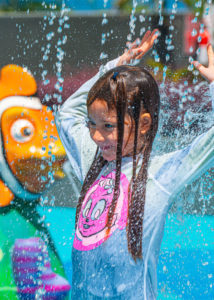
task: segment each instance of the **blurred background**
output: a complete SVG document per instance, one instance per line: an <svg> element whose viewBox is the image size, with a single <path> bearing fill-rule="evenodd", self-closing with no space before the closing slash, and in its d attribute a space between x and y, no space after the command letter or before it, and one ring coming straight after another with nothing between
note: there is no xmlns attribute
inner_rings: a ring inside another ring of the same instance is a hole
<svg viewBox="0 0 214 300"><path fill-rule="evenodd" d="M29 70L36 83L36 90L27 96L36 95L43 106L52 110L55 105L61 105L75 90L96 73L101 65L121 54L124 50L127 42L143 36L146 31L158 28L161 34L153 49L143 59L141 63L154 75L159 84L161 93L161 122L153 155L157 155L179 149L190 143L193 139L213 126L213 116L208 84L190 64L194 58L207 65L206 47L208 43L214 44L214 1L208 0L193 1L161 0L69 0L62 1L44 0L19 1L13 0L0 0L0 69L9 64L17 65ZM18 195L10 188L11 200L5 201L6 193L2 191L11 185L3 175L3 168L0 175L0 299L16 299L20 296L18 283L14 278L14 263L10 257L16 239L27 239L33 236L40 237L47 243L53 269L71 284L72 273L71 250L74 233L74 221L77 192L80 188L79 183L72 184L69 166L65 157L60 161L63 175L53 179L50 168L47 176L49 181L34 200L28 201ZM213 241L214 219L214 203L213 170L212 165L209 171L182 191L168 215L158 269L158 299L214 299L214 265L213 261L214 249ZM2 141L2 156L6 160L6 164L11 165L5 153L7 146ZM17 170L13 171L13 175L21 185L25 185ZM8 134L1 123L0 127L2 139ZM0 91L5 88L3 84L3 73L0 75ZM47 157L48 162L54 162L51 152ZM36 160L39 165L38 170L42 169L41 158ZM30 162L26 158L25 167ZM38 176L45 176L38 171Z"/></svg>

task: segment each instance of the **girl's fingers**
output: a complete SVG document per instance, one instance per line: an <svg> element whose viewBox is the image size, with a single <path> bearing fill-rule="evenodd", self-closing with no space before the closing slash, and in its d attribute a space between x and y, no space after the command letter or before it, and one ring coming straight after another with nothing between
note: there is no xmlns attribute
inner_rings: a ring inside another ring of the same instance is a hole
<svg viewBox="0 0 214 300"><path fill-rule="evenodd" d="M133 43L129 42L126 43L126 45L128 48L129 49L133 49L139 46L140 41L138 37Z"/></svg>
<svg viewBox="0 0 214 300"><path fill-rule="evenodd" d="M143 57L142 56L146 54L152 47L159 34L159 31L156 29L151 32L149 29L147 32L146 32L141 41L140 41L138 37L133 43L129 42L126 43L127 48L128 48L124 53L123 59L128 63L129 61L134 59L139 60Z"/></svg>
<svg viewBox="0 0 214 300"><path fill-rule="evenodd" d="M139 60L144 56L145 52L140 52L142 53L135 58L137 60Z"/></svg>
<svg viewBox="0 0 214 300"><path fill-rule="evenodd" d="M140 41L140 40L138 37L132 44L131 49L133 49L137 47L139 47Z"/></svg>
<svg viewBox="0 0 214 300"><path fill-rule="evenodd" d="M133 54L134 59L139 60L145 55L148 50L144 51L143 52L142 48L138 49L135 49L134 52L134 56Z"/></svg>
<svg viewBox="0 0 214 300"><path fill-rule="evenodd" d="M143 43L141 41L140 49L141 49L140 53L141 52L139 56L136 57L136 59L139 59L147 52L153 47L155 41L159 35L159 32L156 28L152 33L148 34L146 39L145 39Z"/></svg>
<svg viewBox="0 0 214 300"><path fill-rule="evenodd" d="M211 44L208 44L207 48L208 60L208 66L210 67L214 65L214 54Z"/></svg>
<svg viewBox="0 0 214 300"><path fill-rule="evenodd" d="M192 61L192 65L193 64L195 68L199 70L199 68L203 67L202 63L201 65L198 61ZM206 67L204 67L204 68L205 68Z"/></svg>
<svg viewBox="0 0 214 300"><path fill-rule="evenodd" d="M157 38L159 34L159 33L158 29L153 30L151 33L151 31L147 31L143 38L141 42L140 47L143 46L144 42L145 43L149 44L150 47L152 47L154 43L154 42Z"/></svg>
<svg viewBox="0 0 214 300"><path fill-rule="evenodd" d="M201 74L202 75L206 77L207 75L207 68L205 67L197 61L194 61L192 62L195 68L198 69Z"/></svg>
<svg viewBox="0 0 214 300"><path fill-rule="evenodd" d="M192 62L196 69L198 69L200 73L204 78L210 82L213 82L214 80L214 66L213 62L212 65L207 67L204 66L197 61L194 61ZM213 54L213 50L211 48L212 52L211 54Z"/></svg>
<svg viewBox="0 0 214 300"><path fill-rule="evenodd" d="M154 29L150 37L148 42L150 46L150 49L152 47L155 41L158 37L159 36L159 32L156 28L155 31Z"/></svg>
<svg viewBox="0 0 214 300"><path fill-rule="evenodd" d="M139 46L140 48L142 46L144 42L148 39L151 34L151 32L152 31L148 30L143 37Z"/></svg>

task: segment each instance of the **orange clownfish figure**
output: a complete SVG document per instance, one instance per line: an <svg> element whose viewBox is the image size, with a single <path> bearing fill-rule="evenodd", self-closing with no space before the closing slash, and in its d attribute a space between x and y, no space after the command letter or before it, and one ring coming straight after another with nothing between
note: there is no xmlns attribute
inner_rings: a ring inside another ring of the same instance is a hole
<svg viewBox="0 0 214 300"><path fill-rule="evenodd" d="M54 121L54 117L50 108L41 104L40 99L35 96L37 90L37 86L34 78L26 69L16 65L8 65L1 69L0 78L0 208L8 206L15 198L22 199L28 202L38 199L45 188L56 178L60 178L64 177L62 166L66 158L66 153L60 141Z"/></svg>

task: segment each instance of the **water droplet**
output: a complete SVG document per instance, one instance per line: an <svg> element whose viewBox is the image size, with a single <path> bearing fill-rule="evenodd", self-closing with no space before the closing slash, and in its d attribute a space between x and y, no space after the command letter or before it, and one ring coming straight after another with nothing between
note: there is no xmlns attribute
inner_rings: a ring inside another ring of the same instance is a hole
<svg viewBox="0 0 214 300"><path fill-rule="evenodd" d="M193 53L193 49L194 50L192 46L189 48L189 52L192 53Z"/></svg>
<svg viewBox="0 0 214 300"><path fill-rule="evenodd" d="M160 58L158 54L156 54L154 58L155 60L155 62L160 62Z"/></svg>
<svg viewBox="0 0 214 300"><path fill-rule="evenodd" d="M43 58L44 61L47 61L48 59L48 55L44 55Z"/></svg>
<svg viewBox="0 0 214 300"><path fill-rule="evenodd" d="M174 45L168 45L167 48L168 51L174 50L175 46L174 48Z"/></svg>
<svg viewBox="0 0 214 300"><path fill-rule="evenodd" d="M102 46L106 41L106 34L104 33L102 33L101 42Z"/></svg>
<svg viewBox="0 0 214 300"><path fill-rule="evenodd" d="M45 182L47 180L46 176L41 176L41 181Z"/></svg>
<svg viewBox="0 0 214 300"><path fill-rule="evenodd" d="M106 18L105 17L102 21L102 25L104 25L108 23L108 19Z"/></svg>
<svg viewBox="0 0 214 300"><path fill-rule="evenodd" d="M194 28L191 33L192 38L193 37L197 35L197 30Z"/></svg>
<svg viewBox="0 0 214 300"><path fill-rule="evenodd" d="M41 170L44 170L45 169L45 165L43 164L41 164L40 167Z"/></svg>
<svg viewBox="0 0 214 300"><path fill-rule="evenodd" d="M43 85L46 85L50 83L50 81L51 80L47 79L43 81Z"/></svg>
<svg viewBox="0 0 214 300"><path fill-rule="evenodd" d="M145 17L141 15L139 16L139 20L142 24L145 20Z"/></svg>
<svg viewBox="0 0 214 300"><path fill-rule="evenodd" d="M65 34L62 39L62 43L65 44L66 44L67 40L67 36Z"/></svg>
<svg viewBox="0 0 214 300"><path fill-rule="evenodd" d="M161 27L163 24L163 19L164 21L163 16L160 16L159 21L158 25L159 24Z"/></svg>
<svg viewBox="0 0 214 300"><path fill-rule="evenodd" d="M165 57L166 61L169 61L170 57L169 53L168 55L167 53Z"/></svg>
<svg viewBox="0 0 214 300"><path fill-rule="evenodd" d="M191 65L188 66L188 70L191 71L193 71L194 67L192 63Z"/></svg>
<svg viewBox="0 0 214 300"><path fill-rule="evenodd" d="M102 60L103 59L108 58L108 54L107 54L103 52L100 54L100 59Z"/></svg>

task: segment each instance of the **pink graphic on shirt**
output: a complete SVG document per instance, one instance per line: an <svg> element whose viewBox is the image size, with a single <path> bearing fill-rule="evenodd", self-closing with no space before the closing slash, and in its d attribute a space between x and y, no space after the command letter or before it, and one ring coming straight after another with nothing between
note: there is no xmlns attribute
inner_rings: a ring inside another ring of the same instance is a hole
<svg viewBox="0 0 214 300"><path fill-rule="evenodd" d="M128 201L128 189L129 183L125 175L121 173L120 184L120 190L118 199L113 219L112 225L110 231L108 235L106 233L107 228L106 225L109 207L110 207L113 198L115 179L115 170L106 176L102 176L96 181L94 183L86 194L80 213L75 236L74 240L73 247L78 250L84 251L93 249L97 247L110 237L115 230L118 229L123 230L126 226L127 219Z"/></svg>

